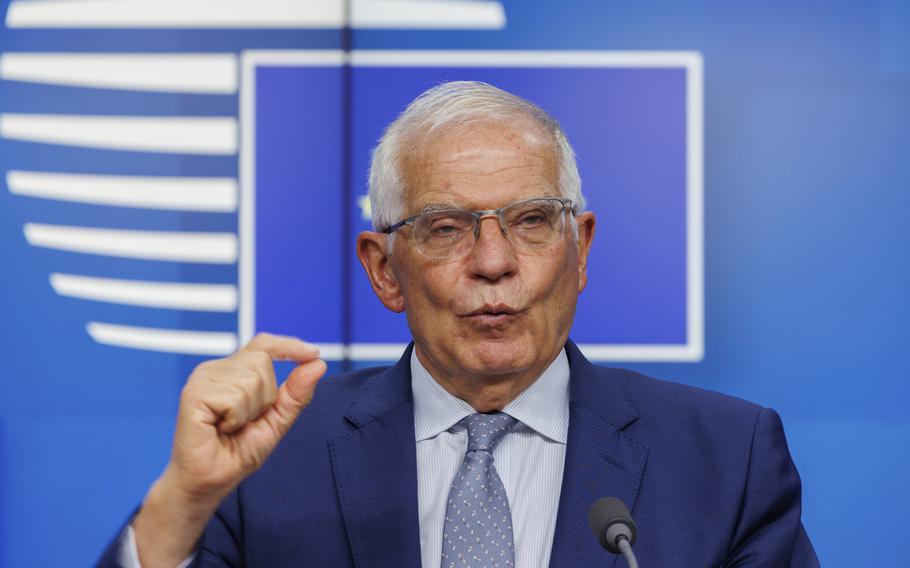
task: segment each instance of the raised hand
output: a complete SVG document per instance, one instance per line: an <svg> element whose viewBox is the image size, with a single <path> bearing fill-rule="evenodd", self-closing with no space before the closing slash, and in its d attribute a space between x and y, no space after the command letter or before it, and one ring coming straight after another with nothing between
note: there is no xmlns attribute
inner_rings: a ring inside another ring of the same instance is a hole
<svg viewBox="0 0 910 568"><path fill-rule="evenodd" d="M260 334L238 352L226 358L205 362L196 367L182 391L171 457L163 474L150 489L142 509L133 523L142 568L160 566L173 567L190 554L209 519L222 499L246 477L260 467L311 399L317 382L327 370L315 347L295 338L265 334ZM299 364L278 388L273 365L274 360L290 360Z"/></svg>

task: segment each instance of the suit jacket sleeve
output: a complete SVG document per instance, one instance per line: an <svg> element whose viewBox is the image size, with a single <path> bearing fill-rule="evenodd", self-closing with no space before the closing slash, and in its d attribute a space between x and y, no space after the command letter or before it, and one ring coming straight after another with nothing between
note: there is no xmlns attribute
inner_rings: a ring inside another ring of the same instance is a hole
<svg viewBox="0 0 910 568"><path fill-rule="evenodd" d="M237 497L237 489L235 489L222 503L208 524L200 540L192 568L228 568L244 566L242 550L243 537L241 529L239 501Z"/></svg>
<svg viewBox="0 0 910 568"><path fill-rule="evenodd" d="M203 567L208 568L225 568L243 565L240 550L240 536L237 530L239 517L235 490L222 504L208 523L190 564L191 568ZM123 547L127 545L125 541L126 529L125 527L109 545L96 565L96 568L131 568L133 563L124 563ZM138 512L138 508L131 516L126 526L130 524Z"/></svg>
<svg viewBox="0 0 910 568"><path fill-rule="evenodd" d="M724 565L732 567L787 566L793 568L812 568L820 566L815 552L801 523L801 484L799 476L790 456L779 415L774 410L764 409L758 415L752 441L745 491L738 522L728 558Z"/></svg>

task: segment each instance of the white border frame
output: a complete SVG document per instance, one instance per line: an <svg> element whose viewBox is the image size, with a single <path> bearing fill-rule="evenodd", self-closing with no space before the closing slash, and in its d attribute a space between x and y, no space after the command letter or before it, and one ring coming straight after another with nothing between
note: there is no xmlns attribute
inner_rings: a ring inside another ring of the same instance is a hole
<svg viewBox="0 0 910 568"><path fill-rule="evenodd" d="M240 193L238 206L239 212L238 234L239 240L238 279L238 325L239 345L244 345L252 338L255 328L255 206L255 104L255 72L258 65L299 65L339 67L347 63L345 52L338 50L250 50L242 52L240 60L240 130L241 138L239 162ZM347 358L343 344L320 344L322 358L329 360L341 360Z"/></svg>
<svg viewBox="0 0 910 568"><path fill-rule="evenodd" d="M243 52L241 57L240 124L241 131L240 170L239 238L240 242L238 327L241 345L250 340L255 328L254 300L255 296L255 154L255 70L258 65L299 64L329 66L351 65L357 67L418 66L428 65L474 67L611 67L682 68L686 70L686 94L687 166L686 195L687 311L686 315L687 343L683 345L639 344L626 345L578 344L584 354L592 360L600 362L630 361L641 362L698 362L704 357L704 170L703 60L700 52L688 51L451 51L437 50L403 51L378 51L303 50L283 51L257 50ZM407 344L356 344L320 344L323 358L330 360L349 359L355 361L392 360L399 358Z"/></svg>

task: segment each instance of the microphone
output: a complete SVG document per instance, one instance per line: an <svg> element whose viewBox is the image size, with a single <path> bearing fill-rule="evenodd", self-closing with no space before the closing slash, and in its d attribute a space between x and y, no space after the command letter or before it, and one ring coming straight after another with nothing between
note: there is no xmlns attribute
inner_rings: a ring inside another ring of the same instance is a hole
<svg viewBox="0 0 910 568"><path fill-rule="evenodd" d="M636 526L626 506L620 499L613 497L605 497L596 501L589 511L589 524L595 536L603 547L611 553L616 554L622 553L625 557L630 568L638 568L638 564L631 547L635 542L637 533Z"/></svg>

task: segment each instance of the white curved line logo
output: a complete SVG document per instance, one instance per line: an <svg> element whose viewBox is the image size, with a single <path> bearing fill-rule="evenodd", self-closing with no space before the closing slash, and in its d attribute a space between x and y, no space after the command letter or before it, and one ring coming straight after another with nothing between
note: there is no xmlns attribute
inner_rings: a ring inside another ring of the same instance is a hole
<svg viewBox="0 0 910 568"><path fill-rule="evenodd" d="M217 178L198 177L194 178L159 176L129 176L74 174L20 171L8 171L6 179L8 188L13 194L57 200L102 205L166 210L231 213L237 210L238 192L236 179L223 177Z"/></svg>
<svg viewBox="0 0 910 568"><path fill-rule="evenodd" d="M14 0L9 4L5 27L24 29L316 29L323 28L502 29L507 21L501 2L481 0L352 0L347 6L340 0L71 0ZM236 53L155 53L152 45L148 53L10 52L0 54L0 80L126 92L216 95L234 96L240 91ZM235 157L238 152L239 138L237 114L222 116L149 116L139 109L132 115L83 115L16 112L0 114L0 137L13 141L152 154ZM35 171L14 167L4 174L7 188L17 196L68 203L193 213L234 214L238 211L238 183L237 178L132 174L76 173L48 164L52 171ZM23 236L31 246L92 255L178 263L237 265L238 239L235 233L192 231L137 230L25 222ZM237 283L203 282L162 282L53 272L49 277L51 287L60 296L159 309L227 313L238 310ZM152 328L91 321L86 324L87 333L98 343L155 351L212 356L231 353L238 345L237 330L209 331ZM346 354L341 349L328 349L323 355L339 358Z"/></svg>
<svg viewBox="0 0 910 568"><path fill-rule="evenodd" d="M306 0L165 0L15 0L10 5L7 20L7 27L32 28L238 28L274 29L339 28L346 24L345 2L340 1ZM490 29L503 29L506 21L504 9L499 2L482 0L350 0L349 25L354 28Z"/></svg>
<svg viewBox="0 0 910 568"><path fill-rule="evenodd" d="M69 53L8 53L0 55L0 77L10 80L79 87L193 94L232 94L237 92L238 86L236 57L231 54L126 54L121 53L105 54Z"/></svg>

